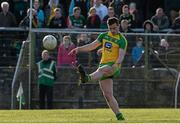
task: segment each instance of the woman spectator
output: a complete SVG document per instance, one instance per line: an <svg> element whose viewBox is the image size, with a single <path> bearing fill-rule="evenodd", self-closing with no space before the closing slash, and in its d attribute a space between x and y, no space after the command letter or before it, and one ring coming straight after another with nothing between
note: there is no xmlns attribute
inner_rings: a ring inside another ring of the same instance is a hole
<svg viewBox="0 0 180 124"><path fill-rule="evenodd" d="M87 19L86 29L87 28L100 28L101 21L100 18L96 13L96 9L93 7L91 7L89 11L89 15Z"/></svg>
<svg viewBox="0 0 180 124"><path fill-rule="evenodd" d="M153 55L152 51L156 51L153 49L155 49L159 46L160 38L159 36L145 36L147 40L148 41L144 43L148 50L144 52L147 52L148 56L149 67L156 67L156 64L157 60L155 56ZM154 25L152 21L148 20L146 20L143 25L144 31L146 33L155 33L154 29Z"/></svg>
<svg viewBox="0 0 180 124"><path fill-rule="evenodd" d="M135 19L134 19L132 14L129 13L129 6L128 5L124 5L122 9L122 13L119 18L120 23L123 19L124 19L128 20L130 28L131 27L135 27L134 22Z"/></svg>
<svg viewBox="0 0 180 124"><path fill-rule="evenodd" d="M143 24L144 32L149 33L153 33L154 31L154 25L152 21L150 20L146 20Z"/></svg>
<svg viewBox="0 0 180 124"><path fill-rule="evenodd" d="M57 63L57 67L60 68L62 66L72 66L73 62L77 61L76 60L76 56L74 55L68 55L69 52L74 48L75 48L75 46L71 41L71 37L69 36L64 36L63 38L63 42L59 45L58 50Z"/></svg>

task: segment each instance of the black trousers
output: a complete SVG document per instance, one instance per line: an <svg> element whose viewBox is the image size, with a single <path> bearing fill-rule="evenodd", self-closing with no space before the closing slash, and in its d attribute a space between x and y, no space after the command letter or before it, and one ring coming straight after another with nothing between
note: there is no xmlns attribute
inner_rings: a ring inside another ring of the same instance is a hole
<svg viewBox="0 0 180 124"><path fill-rule="evenodd" d="M47 101L47 109L52 109L53 107L53 87L40 84L39 87L39 99L40 109L46 109L46 99Z"/></svg>

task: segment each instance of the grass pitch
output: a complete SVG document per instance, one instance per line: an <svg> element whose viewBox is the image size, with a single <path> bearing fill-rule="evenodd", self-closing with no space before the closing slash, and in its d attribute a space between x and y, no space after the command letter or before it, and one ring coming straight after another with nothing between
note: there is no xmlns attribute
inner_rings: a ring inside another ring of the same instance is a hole
<svg viewBox="0 0 180 124"><path fill-rule="evenodd" d="M0 123L117 123L121 122L126 123L180 123L180 109L121 109L122 113L123 113L126 120L124 121L117 121L114 115L110 109L61 109L57 110L0 110Z"/></svg>

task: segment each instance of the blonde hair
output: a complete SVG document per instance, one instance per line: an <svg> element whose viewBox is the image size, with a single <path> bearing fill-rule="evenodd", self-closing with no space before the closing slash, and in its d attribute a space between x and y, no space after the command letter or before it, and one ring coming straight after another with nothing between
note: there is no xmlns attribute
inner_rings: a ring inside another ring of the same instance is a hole
<svg viewBox="0 0 180 124"><path fill-rule="evenodd" d="M61 9L60 8L56 8L52 11L57 12L55 11L60 11L61 13Z"/></svg>
<svg viewBox="0 0 180 124"><path fill-rule="evenodd" d="M108 7L108 10L113 10L114 12L114 8L112 7Z"/></svg>
<svg viewBox="0 0 180 124"><path fill-rule="evenodd" d="M91 7L89 10L88 15L92 15L91 14L94 9L96 11L95 7Z"/></svg>
<svg viewBox="0 0 180 124"><path fill-rule="evenodd" d="M42 55L46 53L49 53L48 50L43 50L42 53Z"/></svg>

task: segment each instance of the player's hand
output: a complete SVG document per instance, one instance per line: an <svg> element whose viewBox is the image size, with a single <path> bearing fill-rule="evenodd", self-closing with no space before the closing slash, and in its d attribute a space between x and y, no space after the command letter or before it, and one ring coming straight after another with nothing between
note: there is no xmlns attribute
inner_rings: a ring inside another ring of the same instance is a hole
<svg viewBox="0 0 180 124"><path fill-rule="evenodd" d="M73 55L78 53L78 47L77 47L73 49L67 54L69 55Z"/></svg>
<svg viewBox="0 0 180 124"><path fill-rule="evenodd" d="M102 48L97 51L97 55L100 56L102 52Z"/></svg>

